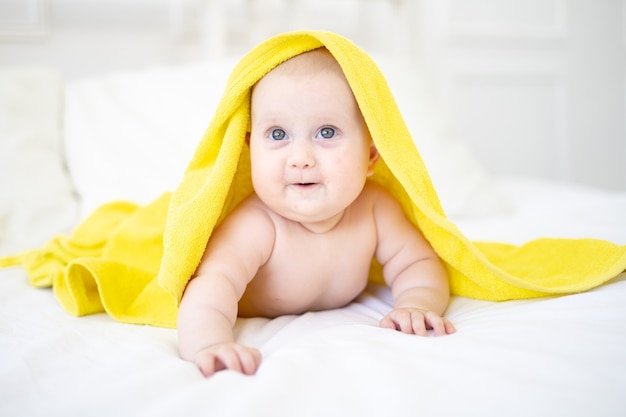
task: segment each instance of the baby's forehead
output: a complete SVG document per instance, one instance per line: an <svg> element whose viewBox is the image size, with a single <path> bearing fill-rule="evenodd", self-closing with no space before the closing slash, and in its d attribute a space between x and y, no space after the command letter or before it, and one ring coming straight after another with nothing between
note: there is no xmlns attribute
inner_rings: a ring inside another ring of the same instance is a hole
<svg viewBox="0 0 626 417"><path fill-rule="evenodd" d="M275 67L271 72L298 75L306 75L313 74L325 71L329 71L344 75L339 64L329 51L325 48L319 48L314 50L305 52L295 56Z"/></svg>
<svg viewBox="0 0 626 417"><path fill-rule="evenodd" d="M348 98L349 102L344 101L348 107L354 110L356 117L362 118L361 112L348 81L339 64L329 51L325 48L319 48L293 57L277 66L258 81L252 88L251 107L251 113L255 113L255 109L267 106L267 99L271 102L280 91L285 91L284 88L291 88L289 83L294 82L298 86L302 85L319 91L331 89L335 98L343 94ZM317 80L311 83L307 81Z"/></svg>
<svg viewBox="0 0 626 417"><path fill-rule="evenodd" d="M319 48L314 50L305 52L295 56L280 64L274 68L256 83L260 84L263 80L276 78L282 76L292 76L311 77L325 73L337 75L348 84L347 80L339 64L332 55L326 48Z"/></svg>

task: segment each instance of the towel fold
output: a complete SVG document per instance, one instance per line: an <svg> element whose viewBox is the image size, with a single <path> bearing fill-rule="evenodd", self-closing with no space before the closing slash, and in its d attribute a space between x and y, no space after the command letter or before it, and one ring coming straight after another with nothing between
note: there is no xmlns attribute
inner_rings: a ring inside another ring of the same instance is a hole
<svg viewBox="0 0 626 417"><path fill-rule="evenodd" d="M471 243L445 215L421 158L407 129L383 76L367 54L345 38L326 31L300 31L275 36L253 49L234 68L216 112L196 151L178 188L143 207L127 203L116 202L102 206L76 228L72 236L58 236L43 247L16 257L0 260L0 265L21 264L28 272L31 284L40 287L51 286L63 307L72 314L81 315L104 311L119 321L172 327L176 325L177 308L188 280L195 270L216 224L252 191L248 148L245 144L246 133L249 128L249 103L251 86L277 65L298 54L323 46L337 59L351 87L381 157L371 179L383 185L397 198L409 218L422 232L443 260L449 272L452 294L489 300L519 299L584 291L604 283L626 269L626 247L595 239L541 239L519 246L496 243ZM382 283L381 266L373 262L370 274L370 281Z"/></svg>

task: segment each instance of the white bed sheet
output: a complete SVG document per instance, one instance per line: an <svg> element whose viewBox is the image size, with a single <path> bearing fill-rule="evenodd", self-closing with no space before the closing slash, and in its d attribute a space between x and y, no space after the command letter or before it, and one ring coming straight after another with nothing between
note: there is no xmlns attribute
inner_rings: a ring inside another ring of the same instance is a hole
<svg viewBox="0 0 626 417"><path fill-rule="evenodd" d="M447 337L415 337L379 328L377 322L391 306L390 293L386 287L369 287L361 297L345 308L274 319L239 319L235 330L239 341L259 347L265 358L256 376L248 377L227 370L205 380L194 366L177 358L175 330L117 323L103 314L74 319L63 311L50 291L30 288L21 269L0 270L0 416L169 416L176 415L195 416L417 416L624 416L626 407L626 274L587 293L542 299L496 303L453 297L447 313L459 331ZM626 195L546 182L507 180L497 182L511 203L511 211L492 217L458 219L459 225L471 238L507 241L517 241L546 233L557 236L585 234L626 244Z"/></svg>

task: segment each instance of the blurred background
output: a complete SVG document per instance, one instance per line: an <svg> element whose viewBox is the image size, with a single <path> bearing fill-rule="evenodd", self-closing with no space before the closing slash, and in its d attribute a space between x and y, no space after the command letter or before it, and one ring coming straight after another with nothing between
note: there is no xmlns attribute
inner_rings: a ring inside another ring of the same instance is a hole
<svg viewBox="0 0 626 417"><path fill-rule="evenodd" d="M561 180L626 191L626 31L626 0L609 0L0 0L0 67L40 67L56 69L66 82L115 71L182 64L240 55L273 33L305 28L328 29L347 36L377 56L392 54L407 57L427 69L439 100L445 104L462 139L488 171L495 174L524 175L553 180Z"/></svg>

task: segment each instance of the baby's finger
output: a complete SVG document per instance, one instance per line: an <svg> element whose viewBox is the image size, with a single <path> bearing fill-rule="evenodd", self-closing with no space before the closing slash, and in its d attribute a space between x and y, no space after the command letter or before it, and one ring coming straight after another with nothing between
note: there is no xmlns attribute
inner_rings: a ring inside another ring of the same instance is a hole
<svg viewBox="0 0 626 417"><path fill-rule="evenodd" d="M440 336L446 334L446 328L444 319L436 314L431 312L430 312L425 315L425 319L432 330L433 329L435 336Z"/></svg>
<svg viewBox="0 0 626 417"><path fill-rule="evenodd" d="M197 366L205 377L211 376L218 371L216 364L218 360L216 356L211 353L207 352L203 352L195 358L195 362Z"/></svg>
<svg viewBox="0 0 626 417"><path fill-rule="evenodd" d="M230 347L228 348L224 348L219 350L217 354L219 360L223 365L227 369L239 372L242 372L242 367L239 356L236 350Z"/></svg>
<svg viewBox="0 0 626 417"><path fill-rule="evenodd" d="M446 334L452 334L456 332L456 329L452 322L450 322L447 318L443 318L445 327Z"/></svg>
<svg viewBox="0 0 626 417"><path fill-rule="evenodd" d="M248 348L244 346L238 346L236 349L239 357L239 361L241 365L242 372L247 375L251 375L255 374L261 361L261 354L259 350L254 348Z"/></svg>
<svg viewBox="0 0 626 417"><path fill-rule="evenodd" d="M404 333L410 334L414 334L413 323L413 316L410 312L406 311L397 311L394 313L392 313L392 318L396 325L396 329Z"/></svg>
<svg viewBox="0 0 626 417"><path fill-rule="evenodd" d="M426 327L426 316L420 312L411 312L411 333L421 336L427 336L428 334Z"/></svg>
<svg viewBox="0 0 626 417"><path fill-rule="evenodd" d="M389 315L386 315L379 323L380 327L391 329L393 330L397 330L395 322L392 319Z"/></svg>

